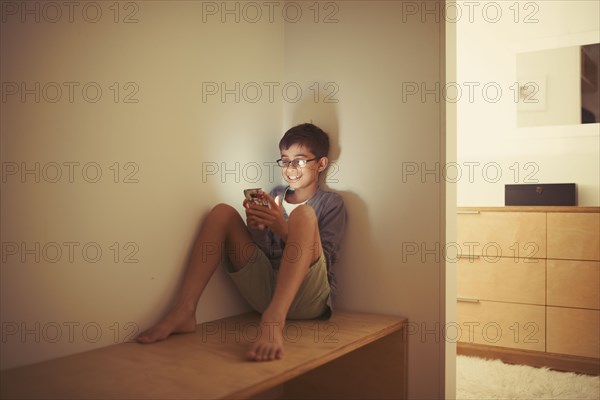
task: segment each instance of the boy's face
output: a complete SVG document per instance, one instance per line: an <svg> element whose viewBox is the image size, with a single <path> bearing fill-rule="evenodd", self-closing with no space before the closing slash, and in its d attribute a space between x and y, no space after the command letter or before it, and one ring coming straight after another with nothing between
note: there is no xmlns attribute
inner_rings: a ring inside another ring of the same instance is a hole
<svg viewBox="0 0 600 400"><path fill-rule="evenodd" d="M281 149L281 159L285 161L305 160L309 160L304 167L291 165L282 168L282 174L284 178L288 183L292 189L296 190L298 189L314 187L318 186L318 175L327 165L327 156L320 159L316 159L315 155L304 146L296 144L292 144L288 149Z"/></svg>

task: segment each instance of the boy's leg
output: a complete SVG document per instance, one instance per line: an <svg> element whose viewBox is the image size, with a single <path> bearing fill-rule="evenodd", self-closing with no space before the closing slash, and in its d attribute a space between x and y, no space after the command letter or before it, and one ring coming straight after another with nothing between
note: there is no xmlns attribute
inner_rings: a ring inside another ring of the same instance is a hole
<svg viewBox="0 0 600 400"><path fill-rule="evenodd" d="M200 296L213 273L220 264L225 244L227 253L230 257L231 264L236 271L242 269L248 262L253 253L247 250L255 245L242 218L234 208L225 204L219 204L212 209L206 218L194 245L183 284L173 307L167 315L154 326L138 336L136 340L142 343L150 343L164 339L172 333L193 332L196 326L195 311Z"/></svg>
<svg viewBox="0 0 600 400"><path fill-rule="evenodd" d="M287 313L307 273L310 266L320 258L322 251L317 219L313 209L307 205L302 205L295 209L288 218L288 240L284 249L274 293L270 304L262 315L261 322L261 337L252 345L247 357L259 361L271 360L283 357L283 338L282 333Z"/></svg>

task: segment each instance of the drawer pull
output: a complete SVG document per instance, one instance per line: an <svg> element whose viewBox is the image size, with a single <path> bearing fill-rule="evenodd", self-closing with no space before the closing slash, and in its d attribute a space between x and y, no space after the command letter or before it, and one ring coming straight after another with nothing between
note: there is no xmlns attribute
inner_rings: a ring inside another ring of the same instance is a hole
<svg viewBox="0 0 600 400"><path fill-rule="evenodd" d="M476 298L469 298L461 297L457 297L457 301L460 302L478 303L480 302L480 300Z"/></svg>
<svg viewBox="0 0 600 400"><path fill-rule="evenodd" d="M459 214L480 214L480 211L474 210L460 210L455 213Z"/></svg>

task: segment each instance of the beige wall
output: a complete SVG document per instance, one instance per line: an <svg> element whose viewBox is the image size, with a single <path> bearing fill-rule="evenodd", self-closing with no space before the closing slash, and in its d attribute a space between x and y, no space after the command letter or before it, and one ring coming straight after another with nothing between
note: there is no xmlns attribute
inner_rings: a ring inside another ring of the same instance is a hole
<svg viewBox="0 0 600 400"><path fill-rule="evenodd" d="M110 344L151 325L166 311L181 280L187 258L202 218L216 202L228 202L241 209L241 191L248 186L242 179L256 175L251 163L271 161L278 153L273 141L281 132L281 100L236 103L233 95L226 96L224 104L218 94L203 98L203 82L226 82L233 89L235 82L281 81L283 22L249 25L221 23L219 18L209 18L203 24L201 3L138 2L139 10L121 9L120 21L132 11L138 23L115 23L108 3L101 3L103 16L98 23L88 23L76 12L74 24L65 19L55 23L35 23L32 15L22 24L19 17L8 17L2 28L2 82L42 83L39 104L33 96L8 95L2 106L2 162L10 167L15 162L19 169L14 176L6 172L2 193L2 244L17 243L17 255L8 255L12 247L3 248L2 283L2 320L7 334L2 343L2 367L11 367ZM208 320L249 309L220 269L199 303L197 319ZM78 82L71 104L66 88L58 102L45 101L56 97L49 83ZM103 95L95 104L82 97L81 88L91 81L90 99L97 84ZM40 182L33 174L20 177L21 163L30 168L40 165ZM98 262L87 261L81 253L85 245L91 259L96 257L94 251L98 247L103 252ZM23 249L33 249L39 243L39 263L33 254L20 258ZM63 177L54 184L55 164L61 165ZM68 163L75 161L73 183L69 182ZM103 174L97 183L86 182L95 178L95 164ZM69 258L67 242L74 242L73 263ZM268 168L257 185L268 185ZM120 173L115 184L114 163L119 163ZM114 81L119 83L119 97L114 100ZM52 243L57 243L63 254L57 258ZM84 164L89 163L86 176L81 175ZM10 335L15 323L19 332ZM135 263L125 262L128 254ZM223 168L234 172L223 175Z"/></svg>
<svg viewBox="0 0 600 400"><path fill-rule="evenodd" d="M337 103L284 103L284 124L293 124L310 119L328 129L337 140L334 158L338 168L331 171L328 187L337 191L344 197L349 212L348 233L342 258L336 272L339 279L338 307L347 309L403 315L420 328L434 329L436 323L444 324L444 307L440 297L444 283L441 273L442 261L430 255L423 261L420 254L407 254L406 249L426 243L431 248L437 243L444 243L444 202L440 183L401 178L403 163L439 162L444 156L440 102L402 101L403 82L436 82L444 72L443 50L444 40L440 25L431 18L424 22L419 18L408 18L404 24L401 17L403 10L401 2L340 2L339 23L316 25L308 22L285 25L285 79L300 82L307 86L314 82L334 82L339 91ZM428 398L443 397L444 358L443 343L430 334L423 341L419 332L409 336L409 398Z"/></svg>
<svg viewBox="0 0 600 400"><path fill-rule="evenodd" d="M2 103L2 162L96 162L102 167L103 179L94 185L76 176L74 183L22 182L18 176L8 176L2 192L2 242L30 243L98 242L104 255L96 264L81 259L76 247L75 261L37 262L12 255L2 264L2 322L9 329L41 325L41 341L36 344L34 334L11 333L2 344L2 367L11 367L114 343L116 331L121 339L136 326L144 330L166 311L180 282L190 248L202 218L215 202L241 203L241 189L251 186L270 187L280 180L261 167L262 179L252 182L257 166L277 158L276 140L292 124L311 120L332 134L334 166L325 185L343 195L349 211L348 232L339 268L339 308L404 315L420 329L443 326L445 310L443 261L434 255L406 254L407 246L438 246L445 241L445 199L441 181L402 180L403 163L433 164L445 161L444 119L440 102L402 99L404 82L438 82L444 78L443 25L432 18L402 20L402 3L385 1L321 3L317 24L307 2L302 4L304 15L298 22L287 22L275 8L273 23L265 17L254 23L228 16L207 15L204 23L201 2L139 2L138 23L124 24L107 19L97 23L21 23L10 19L2 25L2 81L99 82L105 94L101 101L89 103L84 100L34 103L28 96L23 104L17 94ZM444 340L417 332L409 337L409 393L412 398L444 397ZM220 270L199 303L197 318L201 322L248 309ZM138 86L137 103L112 102L110 84L131 82ZM112 163L135 162L137 183L112 183ZM221 101L219 94L202 97L203 82L227 83L229 88L240 82L240 102L230 93ZM137 263L114 262L110 245L135 243ZM103 329L97 344L81 337L85 323L92 337L96 325ZM51 323L60 324L64 336L55 343L49 343ZM64 337L69 321L78 321L72 344ZM253 103L255 85L253 81L264 90L261 98ZM268 82L276 82L273 101L268 100ZM296 87L302 88L302 96L296 99ZM287 98L280 89L288 83ZM327 15L338 21L323 22ZM223 166L232 171L221 175Z"/></svg>
<svg viewBox="0 0 600 400"><path fill-rule="evenodd" d="M456 325L456 261L447 255L445 259L444 282L445 282L443 299L445 303L445 326ZM455 163L457 154L457 108L455 103L445 103L445 138L446 164ZM445 225L445 243L456 243L456 222L457 188L456 183L446 181L444 186L446 206ZM456 339L449 340L445 338L445 399L454 399L456 395ZM457 62L456 55L456 23L445 21L445 60L446 68L445 72L446 82L456 81L456 66Z"/></svg>

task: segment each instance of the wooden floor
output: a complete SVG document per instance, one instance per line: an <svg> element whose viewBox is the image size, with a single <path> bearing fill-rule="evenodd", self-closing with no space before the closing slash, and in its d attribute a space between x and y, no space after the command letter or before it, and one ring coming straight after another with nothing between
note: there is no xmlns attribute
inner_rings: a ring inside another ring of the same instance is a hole
<svg viewBox="0 0 600 400"><path fill-rule="evenodd" d="M251 313L198 325L196 333L175 335L164 341L148 345L124 343L19 368L3 371L0 375L1 398L72 399L187 399L260 398L264 394L278 393L282 398L286 382L285 397L294 398L303 390L310 388L310 383L297 383L310 378L311 373L329 381L331 388L337 382L351 388L351 381L340 382L339 368L350 368L357 363L377 361L372 369L375 377L365 378L385 392L377 396L383 398L405 398L406 348L403 331L406 320L399 317L336 311L330 320L288 321L284 334L286 341L284 359L271 362L250 362L243 359L250 342L257 339L259 315ZM375 380L384 375L383 371L387 371L389 388ZM387 354L387 358L376 355L368 349ZM358 396L365 396L358 390L354 390ZM330 393L331 398L344 398ZM322 368L322 372L314 373L317 368Z"/></svg>
<svg viewBox="0 0 600 400"><path fill-rule="evenodd" d="M498 359L506 363L526 365L539 368L544 367L558 371L571 372L596 376L600 375L600 360L596 358L569 355L501 347L477 344L459 342L457 345L457 354L461 355L485 358Z"/></svg>

